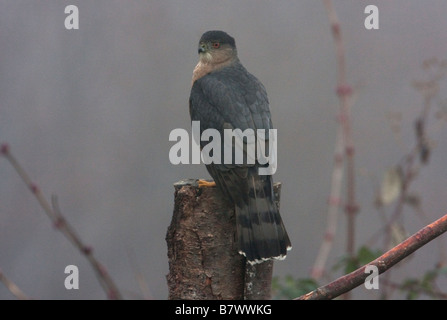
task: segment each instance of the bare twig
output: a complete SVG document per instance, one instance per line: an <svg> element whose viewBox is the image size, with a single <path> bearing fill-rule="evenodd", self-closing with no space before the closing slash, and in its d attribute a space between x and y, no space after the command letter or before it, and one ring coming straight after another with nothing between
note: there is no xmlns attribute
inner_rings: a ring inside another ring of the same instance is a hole
<svg viewBox="0 0 447 320"><path fill-rule="evenodd" d="M435 238L447 231L447 214L439 219L423 228L403 242L396 246L368 264L378 267L377 268L380 275L402 260ZM332 299L355 288L364 283L366 279L370 274L365 272L366 265L330 283L304 295L297 298L299 300L313 300Z"/></svg>
<svg viewBox="0 0 447 320"><path fill-rule="evenodd" d="M25 294L23 292L14 282L5 276L1 269L0 270L0 282L2 282L5 286L17 299L24 300L29 300L30 298Z"/></svg>
<svg viewBox="0 0 447 320"><path fill-rule="evenodd" d="M344 168L343 163L343 139L341 125L337 129L337 134L332 175L331 180L331 186L330 195L328 201L327 221L325 234L313 266L311 272L311 277L318 280L323 276L327 259L333 244L337 229L339 208L341 204L341 184L342 184Z"/></svg>
<svg viewBox="0 0 447 320"><path fill-rule="evenodd" d="M446 71L446 62L435 59L424 60L423 67L428 75L427 79L413 82L413 86L423 94L423 105L420 113L414 122L414 129L416 141L414 147L398 162L397 167L399 172L400 188L399 196L388 221L386 222L384 242L385 248L389 248L392 240L392 231L397 221L402 215L405 204L410 204L419 214L423 212L417 200L415 204L410 202L412 195L410 191L410 186L416 179L422 167L428 164L431 154L432 146L428 137L428 125L429 117L433 104L439 93L440 81L445 78ZM443 249L444 241L439 241L440 251L439 263L444 263L445 259L445 254ZM390 273L387 273L384 280L389 282ZM382 293L385 297L387 293L385 289ZM379 202L378 208L381 209L382 204Z"/></svg>
<svg viewBox="0 0 447 320"><path fill-rule="evenodd" d="M91 247L84 244L71 225L66 220L60 211L56 196L52 195L52 204L51 206L42 193L40 189L31 179L27 173L11 153L8 144L3 144L0 149L0 153L6 158L16 171L31 191L45 212L51 220L56 228L64 234L64 235L88 260L97 274L97 278L107 294L109 299L121 299L121 295L116 286L104 267L93 255Z"/></svg>
<svg viewBox="0 0 447 320"><path fill-rule="evenodd" d="M348 228L347 251L348 255L353 255L355 248L354 236L355 216L358 210L358 206L356 203L355 188L354 146L352 137L351 126L352 87L347 84L346 73L345 50L339 21L331 0L324 0L324 4L326 8L331 27L334 40L337 60L337 94L339 98L340 107L339 116L339 126L337 130L337 135L331 186L328 208L326 233L322 243L311 273L312 277L319 279L323 275L328 255L332 246L337 226L338 214L338 208L341 202L340 196L341 192L341 186L343 175L343 161L346 161L347 175L347 192L345 206L345 210L348 220ZM343 149L344 147L345 157L343 155Z"/></svg>

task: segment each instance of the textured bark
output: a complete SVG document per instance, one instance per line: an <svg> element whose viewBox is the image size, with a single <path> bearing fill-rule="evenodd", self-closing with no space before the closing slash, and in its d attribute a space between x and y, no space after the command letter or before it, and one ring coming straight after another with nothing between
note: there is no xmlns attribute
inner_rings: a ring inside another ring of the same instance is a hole
<svg viewBox="0 0 447 320"><path fill-rule="evenodd" d="M324 300L333 299L365 283L371 272L365 272L367 266L373 266L377 267L378 272L377 276L383 273L408 256L426 244L447 231L447 214L434 222L426 226L410 237L371 262L346 275L339 278L328 284L295 299L296 300Z"/></svg>
<svg viewBox="0 0 447 320"><path fill-rule="evenodd" d="M271 299L271 287L273 268L273 261L269 260L259 264L251 265L247 263L245 271L244 287L244 300L266 300Z"/></svg>
<svg viewBox="0 0 447 320"><path fill-rule="evenodd" d="M218 189L212 187L198 188L197 180L185 180L174 183L175 191L175 200L173 217L166 236L168 248L169 272L167 278L169 293L169 299L202 300L216 300L269 299L270 297L273 262L269 261L253 266L246 264L245 258L237 252L237 245L235 241L235 217L233 204L225 200ZM275 191L280 190L276 184Z"/></svg>

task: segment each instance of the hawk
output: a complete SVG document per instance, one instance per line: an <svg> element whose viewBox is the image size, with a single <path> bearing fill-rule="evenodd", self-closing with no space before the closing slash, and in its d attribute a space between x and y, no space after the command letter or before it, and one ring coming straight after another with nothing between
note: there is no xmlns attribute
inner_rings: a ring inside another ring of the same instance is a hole
<svg viewBox="0 0 447 320"><path fill-rule="evenodd" d="M267 95L265 88L259 80L245 69L238 57L234 38L222 31L207 31L202 36L198 45L199 61L193 72L192 85L189 102L191 121L200 121L200 135L207 129L215 129L219 131L224 147L224 129L253 129L256 135L259 129L272 130L272 124ZM206 167L215 182L208 185L206 181L200 180L199 186L211 186L215 183L225 196L229 198L235 205L236 222L236 236L239 253L245 256L249 263L253 264L272 259L283 259L292 246L277 207L273 190L273 181L271 175L260 175L258 169L267 166L256 157L255 161L238 163L232 162L228 164L223 161L207 164ZM247 140L243 141L242 148L246 154ZM268 144L269 135L265 134L264 143ZM235 142L231 142L233 152L237 147ZM200 141L202 149L207 142ZM222 160L225 153L222 146Z"/></svg>

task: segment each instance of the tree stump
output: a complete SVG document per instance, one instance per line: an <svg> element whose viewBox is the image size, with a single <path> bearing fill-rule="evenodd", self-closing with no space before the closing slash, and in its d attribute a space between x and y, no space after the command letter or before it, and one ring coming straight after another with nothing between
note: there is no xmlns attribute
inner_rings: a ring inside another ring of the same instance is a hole
<svg viewBox="0 0 447 320"><path fill-rule="evenodd" d="M253 265L247 263L245 257L238 253L235 237L236 231L234 205L223 197L218 188L212 187L199 188L196 180L181 180L174 184L175 190L175 199L173 217L167 232L166 239L168 247L169 273L167 277L169 293L168 298L172 300L239 300L270 299L273 262L269 261ZM276 183L274 187L276 198L279 202L280 184Z"/></svg>

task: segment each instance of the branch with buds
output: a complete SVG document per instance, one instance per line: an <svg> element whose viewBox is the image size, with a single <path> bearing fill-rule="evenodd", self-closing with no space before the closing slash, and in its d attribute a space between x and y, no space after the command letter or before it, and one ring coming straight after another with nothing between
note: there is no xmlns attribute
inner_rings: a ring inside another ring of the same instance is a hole
<svg viewBox="0 0 447 320"><path fill-rule="evenodd" d="M295 299L298 300L316 300L333 299L365 283L365 281L369 274L364 272L367 266L376 266L380 275L408 256L426 244L447 231L447 214L441 218L423 228L419 231L410 237L368 264L328 284Z"/></svg>
<svg viewBox="0 0 447 320"><path fill-rule="evenodd" d="M95 271L98 279L101 285L107 294L109 299L121 299L121 295L116 286L103 265L94 257L92 247L85 245L78 235L75 230L67 221L60 211L56 196L54 194L51 199L51 205L44 196L39 187L31 179L27 173L12 154L8 144L2 144L0 148L0 154L7 159L28 187L52 222L56 229L60 231L87 259L90 263ZM15 295L18 296L10 288L16 288L6 285L9 290ZM19 297L26 297L20 292Z"/></svg>

